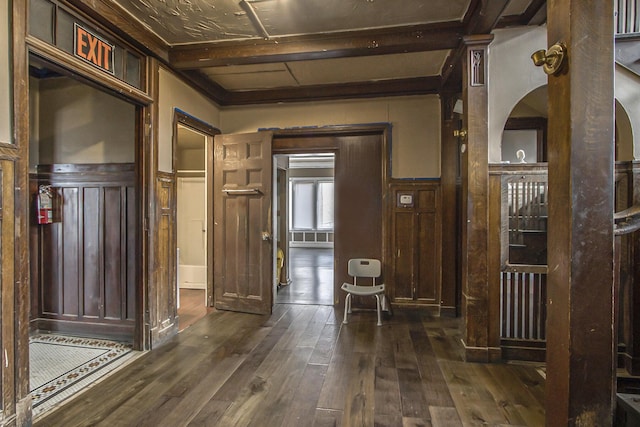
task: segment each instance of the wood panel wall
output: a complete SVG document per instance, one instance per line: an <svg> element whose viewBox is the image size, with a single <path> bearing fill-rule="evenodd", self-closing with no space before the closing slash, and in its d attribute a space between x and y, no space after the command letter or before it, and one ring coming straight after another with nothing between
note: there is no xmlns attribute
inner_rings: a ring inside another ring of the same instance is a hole
<svg viewBox="0 0 640 427"><path fill-rule="evenodd" d="M33 329L133 340L136 312L136 282L137 256L135 251L138 234L135 176L135 166L131 164L94 164L70 165L40 165L30 181L30 192L34 204L39 185L51 185L54 193L54 224L36 225L34 212L31 216L32 309L31 322Z"/></svg>
<svg viewBox="0 0 640 427"><path fill-rule="evenodd" d="M149 297L154 299L148 303L149 311L151 348L159 346L178 332L178 326L176 292L177 287L176 278L176 227L174 219L176 218L176 182L174 173L162 172L158 171L156 176L154 192L155 206L153 239L151 269L150 275L153 283L150 287Z"/></svg>
<svg viewBox="0 0 640 427"><path fill-rule="evenodd" d="M390 296L394 303L406 304L439 305L442 279L441 260L441 232L442 226L440 192L439 182L419 182L417 183L391 183L390 188L391 224L390 245L391 280L387 280ZM406 198L411 198L411 203L402 203Z"/></svg>

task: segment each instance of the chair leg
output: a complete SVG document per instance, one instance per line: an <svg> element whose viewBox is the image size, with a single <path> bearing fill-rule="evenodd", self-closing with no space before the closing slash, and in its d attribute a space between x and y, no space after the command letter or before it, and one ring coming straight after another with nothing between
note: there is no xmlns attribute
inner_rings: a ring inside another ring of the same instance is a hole
<svg viewBox="0 0 640 427"><path fill-rule="evenodd" d="M375 296L376 297L377 307L377 316L378 320L377 325L380 326L382 325L381 316L381 308L380 297L377 293Z"/></svg>
<svg viewBox="0 0 640 427"><path fill-rule="evenodd" d="M350 310L350 300L351 294L347 294L345 298L345 302L344 315L343 324L347 324L348 322L347 317L348 313Z"/></svg>

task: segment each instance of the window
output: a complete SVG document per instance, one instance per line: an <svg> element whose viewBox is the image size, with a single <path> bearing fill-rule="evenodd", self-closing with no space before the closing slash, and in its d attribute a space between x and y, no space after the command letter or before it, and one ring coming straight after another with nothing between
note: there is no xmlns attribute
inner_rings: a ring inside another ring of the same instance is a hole
<svg viewBox="0 0 640 427"><path fill-rule="evenodd" d="M332 230L334 226L334 184L333 180L325 178L319 179L290 179L291 221L291 229L296 230Z"/></svg>

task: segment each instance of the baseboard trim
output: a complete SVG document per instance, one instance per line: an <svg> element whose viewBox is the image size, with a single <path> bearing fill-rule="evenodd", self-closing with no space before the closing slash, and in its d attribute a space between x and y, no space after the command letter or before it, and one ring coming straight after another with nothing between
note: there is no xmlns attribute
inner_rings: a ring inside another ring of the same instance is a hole
<svg viewBox="0 0 640 427"><path fill-rule="evenodd" d="M464 347L465 351L465 362L488 363L493 363L502 361L502 349L499 347L481 347L467 346L463 339L462 343Z"/></svg>

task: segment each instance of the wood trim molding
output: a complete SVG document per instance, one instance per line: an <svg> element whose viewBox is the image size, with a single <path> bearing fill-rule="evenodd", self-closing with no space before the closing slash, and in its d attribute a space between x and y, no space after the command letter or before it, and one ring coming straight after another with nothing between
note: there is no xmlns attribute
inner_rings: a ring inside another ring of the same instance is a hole
<svg viewBox="0 0 640 427"><path fill-rule="evenodd" d="M118 36L147 53L155 56L166 63L169 59L168 44L133 17L123 8L117 2L108 0L64 0L70 5L87 15L100 24L108 28Z"/></svg>
<svg viewBox="0 0 640 427"><path fill-rule="evenodd" d="M450 49L457 48L463 34L461 25L430 24L432 25L418 25L399 29L355 31L320 36L298 36L273 38L268 40L254 39L242 43L234 42L222 42L173 46L169 53L169 61L176 69L193 69L217 66L257 64L276 62L289 62L305 60L351 57Z"/></svg>
<svg viewBox="0 0 640 427"><path fill-rule="evenodd" d="M66 53L55 47L32 36L27 36L26 40L30 52L62 68L63 70L71 72L85 78L87 83L95 85L97 84L107 89L116 96L126 99L127 101L142 105L147 105L151 103L153 99L144 92L129 85L115 77L100 71L91 65Z"/></svg>

